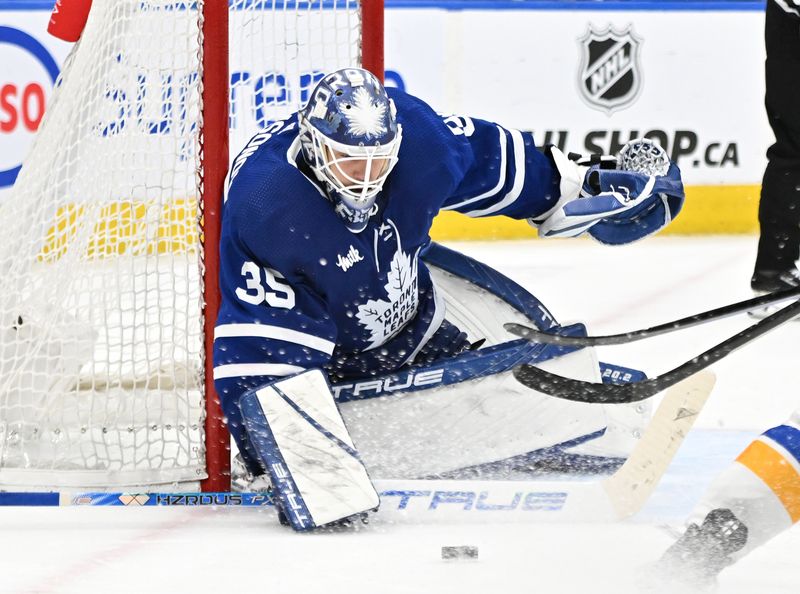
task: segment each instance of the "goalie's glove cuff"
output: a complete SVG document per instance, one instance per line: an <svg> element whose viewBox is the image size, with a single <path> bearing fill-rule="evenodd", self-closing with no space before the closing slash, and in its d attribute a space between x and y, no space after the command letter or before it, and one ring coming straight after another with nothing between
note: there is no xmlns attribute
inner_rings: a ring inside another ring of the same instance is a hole
<svg viewBox="0 0 800 594"><path fill-rule="evenodd" d="M556 204L549 210L534 218L527 219L531 225L538 228L540 237L573 237L581 234L600 219L598 215L589 213L593 207L587 203L584 208L572 213L571 210L578 199L583 203L583 197L599 192L591 190L588 174L593 171L612 169L616 166L616 158L596 155L586 158L573 153L566 155L555 146L548 146L545 151L551 159L559 175L559 186L560 196ZM601 212L606 213L604 207Z"/></svg>
<svg viewBox="0 0 800 594"><path fill-rule="evenodd" d="M569 158L577 156L573 154L567 155L552 145L549 149L549 154L555 165L560 176L560 195L559 204L563 204L571 201L580 196L586 175L590 168L589 162L579 163L577 158Z"/></svg>

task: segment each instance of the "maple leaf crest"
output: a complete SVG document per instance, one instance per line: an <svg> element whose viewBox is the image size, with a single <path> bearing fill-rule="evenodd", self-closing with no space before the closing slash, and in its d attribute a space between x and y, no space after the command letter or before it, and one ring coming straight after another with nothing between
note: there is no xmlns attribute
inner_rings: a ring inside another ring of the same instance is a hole
<svg viewBox="0 0 800 594"><path fill-rule="evenodd" d="M353 135L370 137L384 134L387 130L383 123L383 119L386 111L386 105L384 104L373 102L369 93L364 87L359 87L354 93L351 108L344 112L348 126L348 132Z"/></svg>
<svg viewBox="0 0 800 594"><path fill-rule="evenodd" d="M388 299L369 300L364 304L359 306L359 310L356 316L360 323L370 331L370 344L367 350L377 347L399 331L416 312L418 303L417 276L417 260L412 258L398 247L392 259L389 272L387 276L387 282L384 286Z"/></svg>

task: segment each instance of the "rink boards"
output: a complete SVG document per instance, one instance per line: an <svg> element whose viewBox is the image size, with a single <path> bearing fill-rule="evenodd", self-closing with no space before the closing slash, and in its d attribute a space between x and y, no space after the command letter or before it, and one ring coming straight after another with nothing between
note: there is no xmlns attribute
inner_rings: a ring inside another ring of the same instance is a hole
<svg viewBox="0 0 800 594"><path fill-rule="evenodd" d="M438 111L488 119L534 134L537 145L552 143L567 151L582 153L615 153L628 139L646 135L664 146L683 171L688 197L684 211L666 233L751 233L757 230L756 211L766 149L773 140L763 108L763 4L755 2L549 2L538 0L503 2L386 0L386 81L425 99ZM70 46L49 37L45 31L52 1L0 1L0 59L8 66L0 86L24 95L26 89L45 99L24 102L14 94L0 108L0 200L7 197ZM256 85L270 76L282 76L267 66L232 64L230 69L238 82L231 108L232 154L237 154L243 138L249 137L260 105L276 103L283 95L302 95L302 84L286 76L285 86ZM438 240L531 237L534 232L523 222L497 219L469 220L446 213L435 222L434 235ZM146 113L161 113L166 106L147 105Z"/></svg>

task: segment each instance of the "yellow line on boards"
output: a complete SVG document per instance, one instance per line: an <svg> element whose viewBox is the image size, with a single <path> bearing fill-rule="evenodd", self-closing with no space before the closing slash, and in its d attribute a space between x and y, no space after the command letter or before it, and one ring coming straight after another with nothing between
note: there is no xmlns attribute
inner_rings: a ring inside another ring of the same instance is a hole
<svg viewBox="0 0 800 594"><path fill-rule="evenodd" d="M681 213L661 234L689 235L694 234L739 234L758 233L757 215L760 185L743 185L739 186L688 186L686 190L687 198ZM436 240L464 240L519 239L536 237L536 231L525 222L502 217L475 219L450 211L439 213L434 220L431 236Z"/></svg>
<svg viewBox="0 0 800 594"><path fill-rule="evenodd" d="M198 243L198 212L196 200L192 198L178 198L161 203L151 200L122 199L90 204L77 201L60 206L47 230L39 256L40 261L56 261L74 248L90 259L117 256L127 253L175 253L194 248ZM663 230L662 234L742 234L758 232L757 215L760 186L687 186L687 197L683 210L673 223ZM431 234L434 240L474 240L534 238L538 233L525 222L502 217L475 219L450 211L442 213L435 218Z"/></svg>

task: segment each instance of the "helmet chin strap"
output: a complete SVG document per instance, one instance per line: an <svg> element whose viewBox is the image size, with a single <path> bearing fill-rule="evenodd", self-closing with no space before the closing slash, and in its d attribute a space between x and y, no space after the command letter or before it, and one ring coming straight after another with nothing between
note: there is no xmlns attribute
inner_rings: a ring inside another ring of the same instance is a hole
<svg viewBox="0 0 800 594"><path fill-rule="evenodd" d="M374 203L367 208L363 209L357 209L345 203L338 195L335 191L329 191L329 194L335 206L335 211L345 224L349 231L353 233L360 233L366 228L369 218L378 211Z"/></svg>

